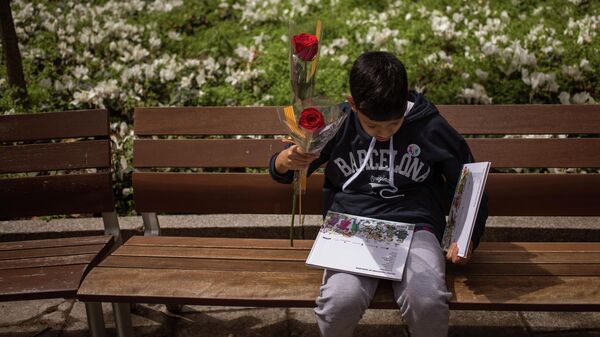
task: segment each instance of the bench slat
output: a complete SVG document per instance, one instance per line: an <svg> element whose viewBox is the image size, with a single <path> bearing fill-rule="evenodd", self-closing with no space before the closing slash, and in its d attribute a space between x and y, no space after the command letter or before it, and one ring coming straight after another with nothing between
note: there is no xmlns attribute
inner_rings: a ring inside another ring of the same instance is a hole
<svg viewBox="0 0 600 337"><path fill-rule="evenodd" d="M438 107L444 117L462 134L598 134L600 122L599 106L595 105L439 105ZM188 107L168 108L152 107L150 108L136 108L134 112L135 132L137 136L152 135L206 135L221 134L226 135L263 134L285 134L279 121L275 107Z"/></svg>
<svg viewBox="0 0 600 337"><path fill-rule="evenodd" d="M158 247L163 246L186 247L204 247L208 248L217 247L244 248L255 249L259 248L280 249L289 249L306 250L312 248L313 240L294 240L294 247L290 247L290 241L286 239L269 239L235 238L213 237L187 237L165 236L133 236L126 241L126 246L154 246Z"/></svg>
<svg viewBox="0 0 600 337"><path fill-rule="evenodd" d="M0 246L12 246L16 250L0 250L0 300L4 301L63 297L68 298L74 298L79 285L88 268L97 264L100 258L107 253L113 242L113 236L98 236L96 241L102 244L85 244L73 247L71 239L48 240L50 243L48 248L33 248L35 243L41 243L42 240L25 241L22 245L15 243L0 244ZM68 244L63 247L56 247L57 243L62 242ZM89 243L95 240L88 240Z"/></svg>
<svg viewBox="0 0 600 337"><path fill-rule="evenodd" d="M291 210L291 186L276 183L266 174L205 173L189 174L178 173L134 172L133 181L135 188L135 207L138 212L194 213L273 214L289 214ZM489 198L489 215L494 216L600 216L600 174L490 174L486 187ZM323 175L316 175L308 180L308 191L303 200L303 214L320 214L322 210L322 193ZM221 187L228 186L227 190Z"/></svg>
<svg viewBox="0 0 600 337"><path fill-rule="evenodd" d="M273 249L286 249L309 250L312 246L314 240L294 240L294 247L289 246L289 240L285 239L271 239L233 238L209 237L187 237L165 236L132 236L126 243L127 246L152 246L159 247L163 246L184 247L203 247L207 248L216 247L222 247L256 249L266 248ZM489 242L480 242L477 252L488 251L517 251L540 252L600 252L600 242Z"/></svg>
<svg viewBox="0 0 600 337"><path fill-rule="evenodd" d="M0 251L39 248L65 247L70 246L78 246L87 245L106 244L112 241L112 236L108 235L102 235L100 236L96 236L76 237L52 239L32 240L5 242L0 243Z"/></svg>
<svg viewBox="0 0 600 337"><path fill-rule="evenodd" d="M557 310L596 311L600 310L600 283L598 277L546 276L476 276L472 275L462 276L458 275L448 277L449 288L455 295L451 301L460 303L453 307L460 309L471 309L510 310L537 310L552 311Z"/></svg>
<svg viewBox="0 0 600 337"><path fill-rule="evenodd" d="M136 256L110 255L100 265L101 267L128 268L172 269L189 270L249 271L303 273L318 273L322 274L322 270L316 268L306 267L304 259L292 261L270 260L239 259L217 258L207 258ZM600 276L600 259L596 259L594 263L560 263L546 262L536 263L532 261L517 263L488 263L479 259L479 261L473 261L464 266L447 265L448 274L489 275L525 275L592 276Z"/></svg>
<svg viewBox="0 0 600 337"><path fill-rule="evenodd" d="M600 116L600 105L572 105L550 104L528 104L526 105L443 105L438 107L444 117L462 134L599 134Z"/></svg>
<svg viewBox="0 0 600 337"><path fill-rule="evenodd" d="M36 268L12 269L0 270L0 300L4 301L36 299L61 297L66 298L73 298L77 291L79 283L85 271L88 267L88 264L76 264L74 265L54 266L34 267Z"/></svg>
<svg viewBox="0 0 600 337"><path fill-rule="evenodd" d="M176 247L168 246L156 247L125 245L114 252L113 256L189 258L247 260L286 261L293 261L304 262L308 256L309 250L291 250L261 248L261 249L240 248L198 247ZM600 252L539 252L517 251L505 251L501 252L477 251L473 258L471 263L481 263L490 264L501 263L524 264L561 263L583 264L588 263L600 263Z"/></svg>
<svg viewBox="0 0 600 337"><path fill-rule="evenodd" d="M11 115L6 115L0 116L0 142L23 141L62 138L92 137L96 136L109 137L108 111L104 109L96 109L94 110L78 110L58 112Z"/></svg>
<svg viewBox="0 0 600 337"><path fill-rule="evenodd" d="M508 275L523 276L542 276L546 275L563 276L593 276L600 277L600 263L578 263L575 265L571 263L495 263L491 264L485 263L470 262L464 266L456 266L451 264L447 265L447 273L450 275L493 275L504 276Z"/></svg>
<svg viewBox="0 0 600 337"><path fill-rule="evenodd" d="M314 268L309 268L305 266L304 260L289 261L277 260L230 259L224 258L192 258L170 257L137 256L111 255L100 263L99 267L128 268L173 269L188 270L211 270L234 271L251 271L274 272L307 273L317 273L322 274L322 270Z"/></svg>
<svg viewBox="0 0 600 337"><path fill-rule="evenodd" d="M39 257L19 259L4 260L0 260L0 270L5 269L15 269L39 267L60 266L78 264L88 264L93 261L96 255L94 254L82 254L80 255L52 256L48 257Z"/></svg>
<svg viewBox="0 0 600 337"><path fill-rule="evenodd" d="M78 293L79 299L85 301L101 301L190 304L200 305L271 306L314 307L314 301L318 295L322 275L318 273L295 273L191 270L160 269L120 268L97 267L91 271L82 284ZM595 277L553 276L484 276L470 275L466 277L448 276L448 285L457 295L451 301L451 307L461 309L528 310L600 310L600 284ZM388 308L395 308L388 282L381 282L377 293L371 307ZM148 287L140 287L140 284L153 285Z"/></svg>
<svg viewBox="0 0 600 337"><path fill-rule="evenodd" d="M196 167L227 167L231 168L246 167L267 168L270 156L284 148L281 140L271 139L197 139L159 140L137 139L134 143L134 166L138 168L154 168L177 167L185 168ZM562 168L585 168L600 167L600 138L536 139L502 139L468 138L467 141L477 161L491 161L494 168L537 168L541 167Z"/></svg>
<svg viewBox="0 0 600 337"><path fill-rule="evenodd" d="M303 250L293 250L271 249L252 250L232 248L206 248L160 247L149 247L124 245L115 251L113 255L122 256L141 256L164 257L195 258L212 258L235 259L247 259L273 261L305 261L309 251Z"/></svg>
<svg viewBox="0 0 600 337"><path fill-rule="evenodd" d="M15 217L22 217L40 215L108 212L114 210L114 198L111 183L111 172L103 172L103 173L42 176L23 178L0 179L0 219Z"/></svg>
<svg viewBox="0 0 600 337"><path fill-rule="evenodd" d="M96 140L94 141L85 141L66 143L56 143L10 146L0 146L0 173L25 172L52 170L70 170L86 168L106 168L110 167L110 144L108 140Z"/></svg>
<svg viewBox="0 0 600 337"><path fill-rule="evenodd" d="M66 247L39 248L23 249L12 251L0 251L0 260L21 259L43 257L62 256L88 254L96 254L106 245L98 244L96 245L68 246Z"/></svg>

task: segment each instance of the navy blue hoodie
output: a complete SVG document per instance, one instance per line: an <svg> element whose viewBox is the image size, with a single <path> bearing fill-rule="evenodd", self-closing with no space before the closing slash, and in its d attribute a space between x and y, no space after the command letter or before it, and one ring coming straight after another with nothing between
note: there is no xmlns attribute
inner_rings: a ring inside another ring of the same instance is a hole
<svg viewBox="0 0 600 337"><path fill-rule="evenodd" d="M415 103L405 115L403 124L388 142L377 142L363 130L356 114L347 103L341 105L349 114L337 134L323 149L319 158L312 162L308 169L309 174L326 162L324 187L324 214L329 210L368 217L416 224L420 228L432 231L441 240L446 224L445 219L463 164L473 162L473 157L464 139L439 113L436 107L421 95L412 92L408 100ZM484 229L487 216L487 197L483 196L472 238L475 248L478 244ZM283 183L291 183L293 179L292 170L281 176L275 169L276 153L270 160L269 171L274 180ZM393 166L388 165L393 160Z"/></svg>

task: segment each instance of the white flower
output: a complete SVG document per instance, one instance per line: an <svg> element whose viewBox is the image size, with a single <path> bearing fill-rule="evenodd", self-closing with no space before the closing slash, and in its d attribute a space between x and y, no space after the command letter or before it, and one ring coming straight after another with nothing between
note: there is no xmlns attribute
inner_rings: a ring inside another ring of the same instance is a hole
<svg viewBox="0 0 600 337"><path fill-rule="evenodd" d="M492 99L487 94L485 89L481 84L474 83L472 88L463 88L458 96L460 98L467 103L472 104L492 104Z"/></svg>
<svg viewBox="0 0 600 337"><path fill-rule="evenodd" d="M595 101L588 92L581 92L572 96L571 100L573 104L595 104Z"/></svg>
<svg viewBox="0 0 600 337"><path fill-rule="evenodd" d="M1 87L6 83L6 79L4 78L0 78L0 87Z"/></svg>
<svg viewBox="0 0 600 337"><path fill-rule="evenodd" d="M206 75L204 71L205 70L201 70L197 76L195 78L196 84L199 86L197 87L202 87L206 81Z"/></svg>
<svg viewBox="0 0 600 337"><path fill-rule="evenodd" d="M192 80L193 74L190 76L186 76L182 77L180 83L180 87L184 89L188 89L190 88L192 84Z"/></svg>
<svg viewBox="0 0 600 337"><path fill-rule="evenodd" d="M589 72L593 71L588 60L586 59L582 59L579 66L582 70Z"/></svg>
<svg viewBox="0 0 600 337"><path fill-rule="evenodd" d="M264 32L261 32L260 35L254 36L253 39L255 44L260 46L263 45L264 41L269 40L270 38L269 36L264 34Z"/></svg>
<svg viewBox="0 0 600 337"><path fill-rule="evenodd" d="M92 90L86 90L82 91L76 92L73 95L74 100L70 103L75 106L80 106L82 103L91 104L96 101L95 100L96 94L97 93Z"/></svg>
<svg viewBox="0 0 600 337"><path fill-rule="evenodd" d="M72 73L75 78L81 80L85 80L89 78L88 76L89 70L87 67L78 65L80 66L76 66L75 69L73 69Z"/></svg>
<svg viewBox="0 0 600 337"><path fill-rule="evenodd" d="M560 93L558 97L562 105L563 104L570 104L570 96L566 91L565 93L564 91Z"/></svg>
<svg viewBox="0 0 600 337"><path fill-rule="evenodd" d="M482 52L487 56L493 55L494 54L499 53L500 50L496 44L490 41L487 41L482 47Z"/></svg>
<svg viewBox="0 0 600 337"><path fill-rule="evenodd" d="M439 11L434 10L432 13L431 22L431 28L436 36L442 37L448 40L452 39L456 35L455 28L455 23L450 21L450 19L446 16L441 15Z"/></svg>
<svg viewBox="0 0 600 337"><path fill-rule="evenodd" d="M341 64L343 65L344 64L348 61L349 57L347 55L343 54L341 56L340 54L337 58L340 63Z"/></svg>
<svg viewBox="0 0 600 337"><path fill-rule="evenodd" d="M159 71L160 81L163 83L174 80L176 77L175 69L172 67L165 67Z"/></svg>
<svg viewBox="0 0 600 337"><path fill-rule="evenodd" d="M181 41L182 39L181 35L177 32L173 31L169 31L167 35L171 40L177 41Z"/></svg>
<svg viewBox="0 0 600 337"><path fill-rule="evenodd" d="M160 47L162 43L160 38L153 32L150 37L148 43L149 41L150 48L155 49L161 48Z"/></svg>
<svg viewBox="0 0 600 337"><path fill-rule="evenodd" d="M136 65L129 67L125 67L121 74L121 79L122 83L127 83L131 79L137 80L141 80L143 75L141 66L137 64Z"/></svg>
<svg viewBox="0 0 600 337"><path fill-rule="evenodd" d="M480 79L485 80L488 78L488 72L486 72L478 68L475 71L476 77L477 75Z"/></svg>
<svg viewBox="0 0 600 337"><path fill-rule="evenodd" d="M522 79L525 84L531 85L534 92L538 91L538 89L542 90L546 90L552 92L557 92L559 87L555 81L556 75L555 73L549 73L535 72L530 75L527 69L522 69Z"/></svg>
<svg viewBox="0 0 600 337"><path fill-rule="evenodd" d="M165 0L155 0L152 4L148 5L148 10L152 11L161 12L169 12L173 10L174 8L179 7L183 5L183 1L181 0L163 1Z"/></svg>
<svg viewBox="0 0 600 337"><path fill-rule="evenodd" d="M583 78L583 76L577 65L573 66L562 65L562 73L567 76L577 81L581 81Z"/></svg>
<svg viewBox="0 0 600 337"><path fill-rule="evenodd" d="M256 55L256 49L253 47L249 47L238 44L238 45L234 51L235 54L242 59L247 62L250 63L255 59Z"/></svg>

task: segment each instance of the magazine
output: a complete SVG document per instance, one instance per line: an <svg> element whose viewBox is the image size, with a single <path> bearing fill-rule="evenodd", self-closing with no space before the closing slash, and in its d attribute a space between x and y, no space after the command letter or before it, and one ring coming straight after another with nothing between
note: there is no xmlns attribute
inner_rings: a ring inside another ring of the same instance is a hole
<svg viewBox="0 0 600 337"><path fill-rule="evenodd" d="M320 230L306 261L307 265L319 268L329 269L391 280L401 281L413 234L414 225L405 223L382 220L329 211Z"/></svg>
<svg viewBox="0 0 600 337"><path fill-rule="evenodd" d="M447 224L442 241L442 247L446 252L452 243L456 242L459 249L457 256L465 258L469 250L473 230L476 220L478 211L491 163L489 162L467 163L463 167L460 178L457 184L448 217Z"/></svg>

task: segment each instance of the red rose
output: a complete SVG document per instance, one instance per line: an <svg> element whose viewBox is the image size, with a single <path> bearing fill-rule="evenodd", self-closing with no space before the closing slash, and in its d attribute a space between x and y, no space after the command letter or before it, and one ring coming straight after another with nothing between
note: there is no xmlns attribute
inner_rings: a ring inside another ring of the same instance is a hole
<svg viewBox="0 0 600 337"><path fill-rule="evenodd" d="M306 108L301 113L299 121L299 125L303 128L309 131L314 131L324 127L325 123L323 114L318 110L314 108Z"/></svg>
<svg viewBox="0 0 600 337"><path fill-rule="evenodd" d="M293 36L292 41L293 46L296 54L301 60L306 61L311 61L315 56L318 50L318 40L316 36L311 34L301 33L301 34Z"/></svg>

